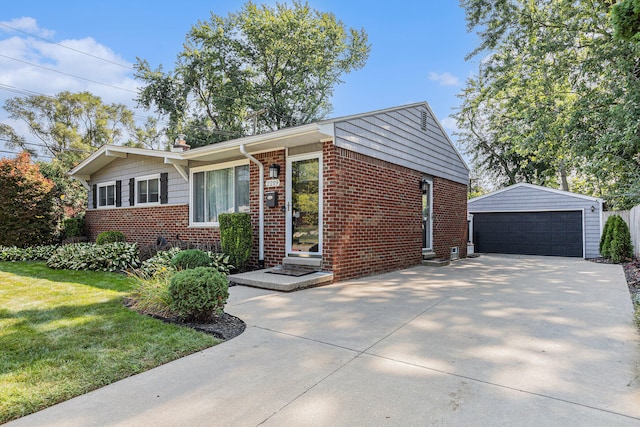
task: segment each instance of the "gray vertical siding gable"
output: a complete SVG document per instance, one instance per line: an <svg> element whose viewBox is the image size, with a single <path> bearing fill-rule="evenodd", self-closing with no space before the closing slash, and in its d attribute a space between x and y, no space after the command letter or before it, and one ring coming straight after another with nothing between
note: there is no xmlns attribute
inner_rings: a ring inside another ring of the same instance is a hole
<svg viewBox="0 0 640 427"><path fill-rule="evenodd" d="M356 117L335 122L335 144L340 147L439 177L466 184L468 183L468 170L458 153L444 134L426 105L421 105ZM427 113L427 130L421 129L422 111Z"/></svg>

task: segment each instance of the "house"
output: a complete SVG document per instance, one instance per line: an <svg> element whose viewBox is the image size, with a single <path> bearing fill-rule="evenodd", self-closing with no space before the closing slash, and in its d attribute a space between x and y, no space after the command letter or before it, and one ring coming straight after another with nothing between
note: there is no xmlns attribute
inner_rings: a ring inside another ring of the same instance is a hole
<svg viewBox="0 0 640 427"><path fill-rule="evenodd" d="M602 228L601 216L603 200L597 198L525 183L519 183L473 199L469 200L468 207L471 223L470 232L475 252L560 256L590 258L599 257L599 241Z"/></svg>
<svg viewBox="0 0 640 427"><path fill-rule="evenodd" d="M364 276L420 264L424 256L448 257L452 248L459 248L460 256L465 256L467 239L466 198L469 170L426 102L322 121L192 149L180 140L170 152L117 146L103 146L68 173L90 190L85 223L91 240L104 230L118 230L141 245L154 244L160 235L197 243L219 240L217 215L224 212L249 212L254 226L254 247L251 264L258 267L291 263L311 266L332 272L335 280Z"/></svg>

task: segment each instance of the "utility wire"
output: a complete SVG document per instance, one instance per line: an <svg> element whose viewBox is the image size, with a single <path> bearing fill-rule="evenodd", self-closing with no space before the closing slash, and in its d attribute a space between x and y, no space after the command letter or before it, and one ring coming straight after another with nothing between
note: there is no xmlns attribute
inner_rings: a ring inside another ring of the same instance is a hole
<svg viewBox="0 0 640 427"><path fill-rule="evenodd" d="M73 51L87 56L107 62L131 70L135 70L132 67L104 58L70 47L50 40L45 38L13 27L3 23L0 23L0 26L2 26L10 29L44 41Z"/></svg>
<svg viewBox="0 0 640 427"><path fill-rule="evenodd" d="M137 94L138 92L127 89L119 87L109 84L78 76L50 68L46 67L26 61L4 55L0 54L0 57L15 61L46 70L86 81L97 84L120 90L125 91L131 93Z"/></svg>

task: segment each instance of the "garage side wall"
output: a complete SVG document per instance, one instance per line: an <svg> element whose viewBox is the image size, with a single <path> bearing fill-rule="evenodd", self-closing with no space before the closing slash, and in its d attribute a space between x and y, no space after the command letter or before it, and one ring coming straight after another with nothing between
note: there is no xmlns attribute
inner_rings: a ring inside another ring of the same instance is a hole
<svg viewBox="0 0 640 427"><path fill-rule="evenodd" d="M520 212L535 211L539 212L579 210L583 212L584 223L583 227L585 252L585 258L594 258L599 257L600 221L600 214L599 205L597 201L575 196L570 193L564 194L558 192L526 187L518 187L476 199L469 200L468 209L470 214L479 213L502 212ZM593 205L594 211L590 211Z"/></svg>

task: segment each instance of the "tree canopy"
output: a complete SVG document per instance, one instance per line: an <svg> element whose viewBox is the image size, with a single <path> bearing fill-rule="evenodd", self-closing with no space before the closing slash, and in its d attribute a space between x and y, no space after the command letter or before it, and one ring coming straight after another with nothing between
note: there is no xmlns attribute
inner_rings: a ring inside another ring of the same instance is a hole
<svg viewBox="0 0 640 427"><path fill-rule="evenodd" d="M155 109L169 118L170 128L186 135L190 144L203 145L249 134L263 132L313 122L325 117L331 110L330 98L335 85L341 83L341 76L364 66L370 50L365 31L348 28L332 14L316 11L305 3L295 2L290 6L278 3L273 7L247 2L239 12L223 17L212 14L209 20L197 22L187 35L183 51L179 54L173 71L164 72L161 66L153 70L146 60L138 59L135 76L145 83L138 96L139 105Z"/></svg>
<svg viewBox="0 0 640 427"><path fill-rule="evenodd" d="M462 105L456 116L460 130L459 139L477 167L488 172L500 186L525 181L603 197L614 207L627 207L640 201L640 95L639 74L640 45L614 36L611 14L612 1L581 0L577 1L514 1L464 0L460 2L466 11L469 31L478 31L480 43L471 56L484 54L477 75L469 79L461 95Z"/></svg>

